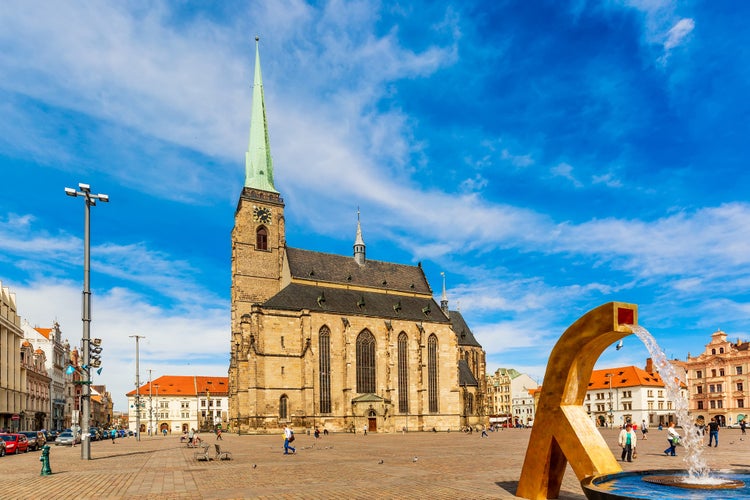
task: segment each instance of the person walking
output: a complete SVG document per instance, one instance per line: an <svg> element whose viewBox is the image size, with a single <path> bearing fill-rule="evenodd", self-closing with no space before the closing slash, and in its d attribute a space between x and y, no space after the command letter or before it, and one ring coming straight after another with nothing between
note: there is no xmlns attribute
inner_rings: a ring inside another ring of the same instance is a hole
<svg viewBox="0 0 750 500"><path fill-rule="evenodd" d="M710 448L713 441L715 447L719 446L718 445L719 424L714 416L711 420L708 425L709 429L709 443L708 445Z"/></svg>
<svg viewBox="0 0 750 500"><path fill-rule="evenodd" d="M222 433L222 432L221 428L217 428L216 437L217 442L219 440L223 440Z"/></svg>
<svg viewBox="0 0 750 500"><path fill-rule="evenodd" d="M643 420L642 421L641 429L642 433L642 438L643 440L647 440L648 428L645 419Z"/></svg>
<svg viewBox="0 0 750 500"><path fill-rule="evenodd" d="M667 431L667 439L669 443L669 447L664 451L665 455L676 456L676 446L679 442L680 437L675 428L675 424L672 420L669 424Z"/></svg>
<svg viewBox="0 0 750 500"><path fill-rule="evenodd" d="M631 423L627 423L625 427L620 432L618 439L618 443L622 449L621 460L631 462L636 449L637 436L637 432L633 430L633 426Z"/></svg>
<svg viewBox="0 0 750 500"><path fill-rule="evenodd" d="M740 421L740 425L741 431L743 435L746 434L746 428L747 426L745 421L744 419Z"/></svg>
<svg viewBox="0 0 750 500"><path fill-rule="evenodd" d="M289 450L291 450L291 453L294 454L296 453L296 449L290 445L294 440L294 434L292 430L288 424L284 426L284 454L289 454Z"/></svg>
<svg viewBox="0 0 750 500"><path fill-rule="evenodd" d="M114 444L116 443L115 441L117 433L115 429L111 429L110 434L113 445Z"/></svg>

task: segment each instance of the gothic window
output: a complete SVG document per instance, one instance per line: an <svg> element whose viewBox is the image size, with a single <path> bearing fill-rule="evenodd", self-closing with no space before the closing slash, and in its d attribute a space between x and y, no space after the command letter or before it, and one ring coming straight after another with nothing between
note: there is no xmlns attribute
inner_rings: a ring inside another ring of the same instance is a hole
<svg viewBox="0 0 750 500"><path fill-rule="evenodd" d="M428 390L429 412L434 413L438 412L438 367L437 338L433 333L428 340Z"/></svg>
<svg viewBox="0 0 750 500"><path fill-rule="evenodd" d="M266 227L260 226L256 232L256 250L268 250L268 233Z"/></svg>
<svg viewBox="0 0 750 500"><path fill-rule="evenodd" d="M466 414L469 415L473 415L474 411L474 399L473 394L469 393L467 394L466 403Z"/></svg>
<svg viewBox="0 0 750 500"><path fill-rule="evenodd" d="M288 398L286 395L282 395L279 401L279 416L280 420L287 420L288 418Z"/></svg>
<svg viewBox="0 0 750 500"><path fill-rule="evenodd" d="M323 326L320 330L319 335L319 364L320 386L320 413L331 413L330 356L330 331L327 326Z"/></svg>
<svg viewBox="0 0 750 500"><path fill-rule="evenodd" d="M399 413L408 413L409 409L408 378L408 338L405 332L400 332L398 339L398 382L399 404Z"/></svg>
<svg viewBox="0 0 750 500"><path fill-rule="evenodd" d="M357 393L374 393L376 388L375 377L375 340L373 335L367 330L363 330L358 336L356 342L356 361L357 367L356 371L357 379Z"/></svg>

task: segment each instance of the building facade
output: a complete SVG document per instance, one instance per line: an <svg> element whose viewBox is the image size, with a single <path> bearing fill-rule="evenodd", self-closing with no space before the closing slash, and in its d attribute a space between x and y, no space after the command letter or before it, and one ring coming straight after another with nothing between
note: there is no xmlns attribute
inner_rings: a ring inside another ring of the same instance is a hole
<svg viewBox="0 0 750 500"><path fill-rule="evenodd" d="M49 428L51 404L51 377L47 374L46 361L46 355L42 349L36 348L27 340L23 340L21 347L21 365L25 397L24 409L21 414L21 430L39 430Z"/></svg>
<svg viewBox="0 0 750 500"><path fill-rule="evenodd" d="M127 393L129 413L126 418L128 429L134 431L139 430L142 435L161 434L166 430L167 434L181 434L193 429L205 432L213 432L218 426L226 430L228 423L228 377L192 376L162 376Z"/></svg>
<svg viewBox="0 0 750 500"><path fill-rule="evenodd" d="M231 350L229 374L229 425L234 432L275 432L288 422L299 427L321 426L331 430L386 431L448 429L485 422L488 406L485 397L485 354L458 311L448 311L446 295L439 307L421 267L368 260L359 219L351 257L286 247L284 201L274 185L259 59L257 49L250 142L246 156L246 178L236 211L232 239Z"/></svg>
<svg viewBox="0 0 750 500"><path fill-rule="evenodd" d="M23 337L23 331L21 327L21 319L17 311L15 294L7 287L3 287L0 281L0 429L15 431L21 430L21 415L26 405L26 395L24 391L25 381L22 376L21 359L21 344Z"/></svg>
<svg viewBox="0 0 750 500"><path fill-rule="evenodd" d="M697 420L708 421L715 417L721 426L737 424L748 417L748 370L750 370L750 343L737 339L736 344L729 341L725 332L718 330L712 334L710 342L706 344L704 352L696 356L692 356L688 353L687 360L680 364L685 368L690 396L690 410Z"/></svg>
<svg viewBox="0 0 750 500"><path fill-rule="evenodd" d="M641 426L644 420L649 427L665 426L671 421L677 422L674 399L670 398L660 374L654 370L652 361L649 357L644 368L629 366L610 368L593 371L584 403L585 409L597 426L618 427L628 422ZM680 397L687 397L687 386L683 385L680 391Z"/></svg>
<svg viewBox="0 0 750 500"><path fill-rule="evenodd" d="M526 374L521 373L511 377L510 385L512 406L511 413L513 417L513 425L518 426L528 426L532 425L535 417L535 407L533 391L537 389L539 385L533 378Z"/></svg>
<svg viewBox="0 0 750 500"><path fill-rule="evenodd" d="M66 428L65 421L66 399L65 389L66 379L64 371L66 358L69 354L66 350L67 344L62 341L62 332L58 323L54 322L52 328L33 327L25 320L22 325L25 339L29 340L31 344L40 349L44 352L46 360L45 364L48 375L51 379L50 390L50 404L48 424L48 429L61 431Z"/></svg>

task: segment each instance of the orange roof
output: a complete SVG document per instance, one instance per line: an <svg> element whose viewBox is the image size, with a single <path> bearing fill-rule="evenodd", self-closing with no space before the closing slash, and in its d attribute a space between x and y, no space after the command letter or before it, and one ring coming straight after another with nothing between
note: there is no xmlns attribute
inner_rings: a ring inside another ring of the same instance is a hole
<svg viewBox="0 0 750 500"><path fill-rule="evenodd" d="M608 389L610 386L610 378L606 375L611 374L611 387L616 388L642 386L664 387L664 383L659 373L655 372L651 373L635 366L628 366L624 367L612 368L601 370L593 370L587 390Z"/></svg>
<svg viewBox="0 0 750 500"><path fill-rule="evenodd" d="M146 395L150 394L154 395L173 396L190 396L195 397L199 394L204 396L207 390L210 395L224 396L228 395L228 377L208 376L162 376L152 381L150 391L148 383L141 385L138 391L140 395ZM137 392L134 389L126 394L126 396L134 396Z"/></svg>
<svg viewBox="0 0 750 500"><path fill-rule="evenodd" d="M50 334L53 330L50 328L43 328L35 327L34 329L43 336L49 340L50 338Z"/></svg>

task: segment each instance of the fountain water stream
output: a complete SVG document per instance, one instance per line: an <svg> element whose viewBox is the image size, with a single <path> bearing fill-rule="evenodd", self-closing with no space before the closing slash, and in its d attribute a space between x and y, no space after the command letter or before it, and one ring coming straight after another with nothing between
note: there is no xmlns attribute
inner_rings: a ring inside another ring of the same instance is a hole
<svg viewBox="0 0 750 500"><path fill-rule="evenodd" d="M679 443L687 450L683 459L687 466L688 475L680 481L694 485L723 485L728 480L713 476L703 456L703 439L700 428L695 424L689 414L688 401L681 391L681 384L687 383L676 371L654 338L645 328L636 325L631 327L634 334L644 343L652 358L653 362L665 385L668 399L673 401L678 422L682 427L684 435Z"/></svg>

